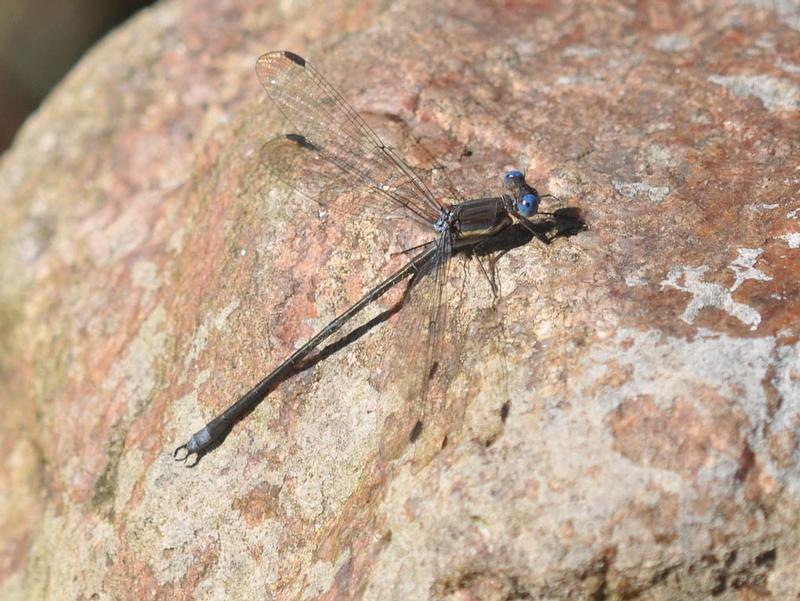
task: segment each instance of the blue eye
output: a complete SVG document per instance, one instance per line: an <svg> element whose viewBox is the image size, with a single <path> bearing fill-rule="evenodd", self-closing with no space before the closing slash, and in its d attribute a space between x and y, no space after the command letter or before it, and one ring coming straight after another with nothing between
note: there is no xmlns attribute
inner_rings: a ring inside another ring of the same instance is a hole
<svg viewBox="0 0 800 601"><path fill-rule="evenodd" d="M536 213L540 200L538 196L532 193L526 193L521 196L517 204L517 211L524 217L529 217Z"/></svg>
<svg viewBox="0 0 800 601"><path fill-rule="evenodd" d="M507 188L515 183L520 181L524 181L524 176L520 171L516 170L508 171L504 176L503 181L503 185Z"/></svg>

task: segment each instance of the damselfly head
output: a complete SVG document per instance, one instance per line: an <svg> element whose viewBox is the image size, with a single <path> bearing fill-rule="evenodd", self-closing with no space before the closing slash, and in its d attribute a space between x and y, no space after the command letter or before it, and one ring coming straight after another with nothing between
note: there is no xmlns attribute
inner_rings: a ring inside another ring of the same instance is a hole
<svg viewBox="0 0 800 601"><path fill-rule="evenodd" d="M512 170L505 173L503 180L503 184L506 189L513 191L517 188L519 184L524 182L524 176L521 171L516 170Z"/></svg>
<svg viewBox="0 0 800 601"><path fill-rule="evenodd" d="M540 201L540 197L534 188L526 183L523 173L517 170L511 170L506 173L503 178L503 186L512 193L514 200L514 207L519 214L524 217L531 217L537 212Z"/></svg>
<svg viewBox="0 0 800 601"><path fill-rule="evenodd" d="M531 217L537 212L540 201L540 197L534 192L526 192L520 196L516 204L516 208L520 215L524 217Z"/></svg>

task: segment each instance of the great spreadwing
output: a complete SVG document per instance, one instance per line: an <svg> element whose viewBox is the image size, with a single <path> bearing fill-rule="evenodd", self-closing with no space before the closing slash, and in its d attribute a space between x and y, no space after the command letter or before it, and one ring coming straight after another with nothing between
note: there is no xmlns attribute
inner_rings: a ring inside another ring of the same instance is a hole
<svg viewBox="0 0 800 601"><path fill-rule="evenodd" d="M451 258L455 254L480 252L513 226L523 228L546 243L550 240L530 218L537 214L560 216L538 211L542 196L526 182L521 171L508 171L502 180L506 191L502 196L464 200L440 168L424 171L414 169L390 147L384 144L372 128L314 68L298 55L287 51L274 51L259 57L255 70L266 92L295 131L277 138L262 146L260 160L266 170L324 208L345 213L353 218L383 216L407 219L429 231L430 240L408 252L412 258L321 330L226 410L219 414L174 451L175 459L193 467L205 453L219 445L236 423L256 407L276 385L298 370L314 351L371 303L404 280L410 279L405 303L426 317L416 320L419 331L409 334L415 338L409 364L417 373L410 376L414 383L407 392L423 405L432 381L443 376L439 354L441 342L448 332L447 299L443 292ZM413 441L421 432L422 420L417 420L408 437ZM573 228L583 225L567 214Z"/></svg>

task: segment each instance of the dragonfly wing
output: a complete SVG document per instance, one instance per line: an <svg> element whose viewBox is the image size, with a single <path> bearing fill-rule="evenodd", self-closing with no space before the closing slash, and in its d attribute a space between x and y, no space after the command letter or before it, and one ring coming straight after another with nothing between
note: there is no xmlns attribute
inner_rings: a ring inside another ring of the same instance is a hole
<svg viewBox="0 0 800 601"><path fill-rule="evenodd" d="M400 456L410 440L414 443L415 463L424 465L447 444L456 443L461 436L472 436L489 444L502 431L503 407L508 407L507 361L504 346L503 323L497 307L499 301L476 258L450 254L451 247L443 246L438 254L414 277L393 331L400 333L385 364L389 366L388 382L397 384L403 405L393 421L397 435L385 437L392 440L390 457Z"/></svg>
<svg viewBox="0 0 800 601"><path fill-rule="evenodd" d="M432 445L435 450L441 449L441 439L446 433L440 426L440 420L431 420L432 416L441 416L441 410L446 403L448 385L460 368L460 333L449 328L452 306L451 291L447 283L451 265L451 245L449 237L445 234L438 239L439 251L420 270L413 278L406 293L403 308L393 329L399 336L388 353L387 370L389 386L396 386L402 401L402 409L396 414L394 430L388 437L391 441L389 455L398 456L411 440L419 447Z"/></svg>
<svg viewBox="0 0 800 601"><path fill-rule="evenodd" d="M270 179L277 178L307 198L327 208L349 215L372 218L384 218L389 214L408 218L430 227L431 222L421 218L416 211L407 209L408 201L396 191L390 190L366 177L351 167L351 163L342 160L342 155L333 155L324 148L317 147L298 134L288 134L269 141L260 148L260 168Z"/></svg>
<svg viewBox="0 0 800 601"><path fill-rule="evenodd" d="M385 203L403 211L431 224L438 219L444 206L437 198L443 197L455 202L461 199L447 178L437 178L436 182L426 173L420 174L388 147L348 103L341 94L301 57L285 50L263 54L256 63L256 72L267 94L296 132L285 138L307 151L316 153L321 160L345 173L350 187L367 187L371 194L353 195L337 203L337 208L353 214L361 212L363 203L378 202L382 209ZM357 206L344 208L348 202Z"/></svg>

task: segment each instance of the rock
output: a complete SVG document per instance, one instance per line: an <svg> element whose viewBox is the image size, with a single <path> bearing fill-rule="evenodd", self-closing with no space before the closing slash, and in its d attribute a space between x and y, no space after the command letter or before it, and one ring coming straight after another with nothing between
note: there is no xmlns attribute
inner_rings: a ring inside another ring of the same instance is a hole
<svg viewBox="0 0 800 601"><path fill-rule="evenodd" d="M304 3L288 6L174 1L143 11L87 55L26 125L0 164L2 486L0 592L3 599L563 599L787 599L799 596L798 525L800 390L800 181L796 165L800 149L800 11L790 3L722 2L711 5L544 3ZM473 260L460 323L470 334L448 395L425 406L426 425L417 444L408 443L408 426L421 408L402 395L389 367L403 367L402 339L415 339L402 312L284 383L193 470L173 461L171 451L390 270L404 241L396 226L324 215L263 176L257 161L259 145L286 127L265 99L251 68L262 51L287 47L308 57L392 143L408 132L439 157L466 196L496 196L504 169L521 168L546 197L544 209L580 208L590 230L543 245L531 242L498 259L503 335L491 335L493 299Z"/></svg>

